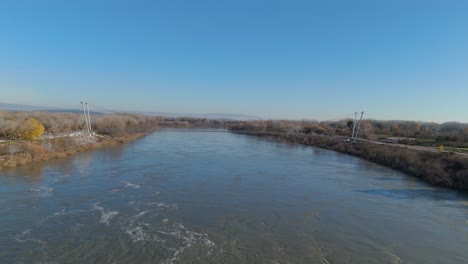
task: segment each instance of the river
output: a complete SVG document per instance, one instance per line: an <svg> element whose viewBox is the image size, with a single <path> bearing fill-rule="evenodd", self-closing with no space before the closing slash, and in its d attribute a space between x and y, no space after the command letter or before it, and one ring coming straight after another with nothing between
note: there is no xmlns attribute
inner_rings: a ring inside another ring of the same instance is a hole
<svg viewBox="0 0 468 264"><path fill-rule="evenodd" d="M72 157L44 162L0 171L0 263L271 263L468 263L468 197L452 190L436 188L396 171L351 156L317 148L288 144L224 131L162 130L127 144L79 154Z"/></svg>

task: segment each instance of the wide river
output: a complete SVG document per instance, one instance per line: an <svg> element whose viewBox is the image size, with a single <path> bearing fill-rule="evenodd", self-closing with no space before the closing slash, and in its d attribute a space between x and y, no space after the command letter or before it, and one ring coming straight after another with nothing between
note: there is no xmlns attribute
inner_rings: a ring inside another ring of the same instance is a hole
<svg viewBox="0 0 468 264"><path fill-rule="evenodd" d="M435 188L401 173L351 156L317 148L286 144L244 135L233 134L226 131L162 130L130 143L76 155L72 157L0 171L0 263L270 263L468 263L468 197L451 190Z"/></svg>

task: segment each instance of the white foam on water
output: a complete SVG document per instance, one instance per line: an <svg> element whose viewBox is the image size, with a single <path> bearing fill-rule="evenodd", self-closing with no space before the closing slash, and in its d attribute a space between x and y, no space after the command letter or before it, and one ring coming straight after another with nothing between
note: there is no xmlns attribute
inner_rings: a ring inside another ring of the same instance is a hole
<svg viewBox="0 0 468 264"><path fill-rule="evenodd" d="M102 214L101 218L100 223L109 224L110 219L114 217L114 216L118 214L118 212L116 211L112 211L106 210L108 211L103 211Z"/></svg>
<svg viewBox="0 0 468 264"><path fill-rule="evenodd" d="M181 241L182 245L179 249L172 249L174 252L171 258L163 262L163 263L167 264L171 264L175 261L179 259L182 254L188 249L196 245L201 246L207 248L206 254L209 256L213 253L213 250L216 244L208 238L207 234L198 233L187 229L181 224L175 224L167 231L159 231L159 233L166 235L171 236Z"/></svg>
<svg viewBox="0 0 468 264"><path fill-rule="evenodd" d="M73 215L88 212L84 210L70 210L62 209L62 210L44 218L44 220L40 221L43 223L54 218L69 215Z"/></svg>
<svg viewBox="0 0 468 264"><path fill-rule="evenodd" d="M121 181L126 184L122 187L127 188L132 188L136 189L142 187L139 185L135 184L125 181Z"/></svg>
<svg viewBox="0 0 468 264"><path fill-rule="evenodd" d="M71 210L67 211L66 209L63 209L59 212L54 213L51 217L61 216L66 215L78 214L88 212L85 210Z"/></svg>
<svg viewBox="0 0 468 264"><path fill-rule="evenodd" d="M146 223L139 223L135 224L134 222L130 221L125 225L124 224L123 229L133 242L144 241L151 241L156 242L162 244L164 244L166 241L162 239L156 234L152 231L152 229L150 225Z"/></svg>
<svg viewBox="0 0 468 264"><path fill-rule="evenodd" d="M139 211L125 220L120 222L122 230L133 243L139 243L146 242L157 243L159 249L166 252L170 257L161 263L169 264L179 261L192 249L197 250L201 249L206 252L206 256L210 256L213 252L216 246L214 242L209 239L207 234L199 233L187 229L183 224L177 223L170 223L169 218L158 216L159 211L171 208L177 208L177 204L168 204L161 202L152 202L146 204L148 209L144 211ZM106 210L97 203L94 209L102 211ZM129 205L135 204L135 202L128 202Z"/></svg>
<svg viewBox="0 0 468 264"><path fill-rule="evenodd" d="M99 222L99 223L108 224L109 224L109 222L115 215L120 214L116 211L111 211L108 209L106 209L98 205L100 203L98 202L94 204L93 205L93 209L101 212L101 218Z"/></svg>
<svg viewBox="0 0 468 264"><path fill-rule="evenodd" d="M61 220L65 220L63 218L69 215L73 215L82 214L88 211L82 210L71 210L63 209L43 218L32 228L28 229L24 231L19 235L15 236L15 240L21 243L28 242L32 242L40 244L44 244L47 243L38 238L34 237L33 231L37 231L40 234L44 234L44 231L48 230L47 228L51 225L62 224ZM76 224L71 230L76 230L83 226L82 224Z"/></svg>
<svg viewBox="0 0 468 264"><path fill-rule="evenodd" d="M399 264L404 263L404 262L400 257L395 254L391 252L384 252L390 256L390 260L392 264Z"/></svg>
<svg viewBox="0 0 468 264"><path fill-rule="evenodd" d="M28 242L32 242L41 244L45 244L45 242L39 239L33 237L32 238L30 234L32 230L33 229L27 229L20 234L15 237L15 239L16 241L21 243Z"/></svg>
<svg viewBox="0 0 468 264"><path fill-rule="evenodd" d="M151 211L141 211L143 212L139 212L138 214L131 217L130 217L128 222L131 224L133 224L136 220L144 215L149 212Z"/></svg>
<svg viewBox="0 0 468 264"><path fill-rule="evenodd" d="M128 235L133 242L141 241L150 239L149 238L147 232L142 228L146 227L145 228L148 226L144 223L138 224L135 224L136 221L150 211L141 211L143 212L139 212L135 215L134 215L129 218L121 225L126 234Z"/></svg>
<svg viewBox="0 0 468 264"><path fill-rule="evenodd" d="M129 235L133 242L142 241L146 239L147 239L147 233L143 230L142 226L136 226L136 227L125 230L128 235Z"/></svg>
<svg viewBox="0 0 468 264"><path fill-rule="evenodd" d="M97 210L101 211L105 209L104 208L100 206L99 207L100 202L97 202L93 204L93 210Z"/></svg>
<svg viewBox="0 0 468 264"><path fill-rule="evenodd" d="M46 197L51 196L54 190L54 188L45 186L40 186L42 187L34 188L30 188L30 191L33 192L38 193L38 196L42 197Z"/></svg>
<svg viewBox="0 0 468 264"><path fill-rule="evenodd" d="M72 230L76 231L80 229L81 229L81 227L85 226L83 224L79 224L79 223L75 225L72 229Z"/></svg>
<svg viewBox="0 0 468 264"><path fill-rule="evenodd" d="M177 209L177 204L168 204L161 202L152 202L147 204L148 206L155 205L158 207L163 208L173 208Z"/></svg>

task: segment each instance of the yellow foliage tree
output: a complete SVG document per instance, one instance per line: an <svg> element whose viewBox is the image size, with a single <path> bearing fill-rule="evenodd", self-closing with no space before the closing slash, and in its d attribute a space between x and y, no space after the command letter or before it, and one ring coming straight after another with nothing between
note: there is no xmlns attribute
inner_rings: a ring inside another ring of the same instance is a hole
<svg viewBox="0 0 468 264"><path fill-rule="evenodd" d="M444 151L444 145L441 144L438 148L439 151L442 152Z"/></svg>
<svg viewBox="0 0 468 264"><path fill-rule="evenodd" d="M43 125L37 120L34 118L28 118L21 126L19 137L22 139L27 140L34 140L42 136L43 133L45 129Z"/></svg>

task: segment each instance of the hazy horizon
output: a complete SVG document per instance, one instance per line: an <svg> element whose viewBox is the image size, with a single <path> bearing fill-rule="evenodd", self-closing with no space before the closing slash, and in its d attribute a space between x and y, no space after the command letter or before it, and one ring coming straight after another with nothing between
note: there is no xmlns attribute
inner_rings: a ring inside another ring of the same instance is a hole
<svg viewBox="0 0 468 264"><path fill-rule="evenodd" d="M350 120L354 119L354 113L350 113L339 117L328 119L298 119L286 118L270 117L256 116L239 113L190 113L172 112L150 111L124 111L119 112L110 109L94 108L91 105L90 109L91 113L113 113L117 114L124 113L150 115L157 115L176 118L181 117L206 118L211 119L221 119L244 120L278 120L301 121L316 121L320 122ZM81 105L74 108L58 108L50 106L25 105L17 104L11 104L3 102L0 102L0 111L48 111L50 110L59 112L72 110L78 113L82 113ZM393 121L411 122L434 123L441 124L455 122L464 124L468 124L468 122L464 122L453 120L449 120L440 122L420 120L404 119L383 119L367 118L365 114L363 120ZM19 108L12 108L5 107L5 105L20 106ZM360 112L359 111L356 116L358 120L360 117ZM22 108L22 106L29 107L27 108Z"/></svg>
<svg viewBox="0 0 468 264"><path fill-rule="evenodd" d="M213 1L190 2L186 1L90 1L69 2L51 1L3 1L0 5L0 57L0 82L1 102L62 108L78 108L82 99L104 108L116 110L202 114L211 113L239 114L278 119L332 119L359 111L365 111L365 118L384 120L409 120L441 123L449 121L468 123L468 76L468 16L468 2L418 1L393 1L389 2L361 1Z"/></svg>

